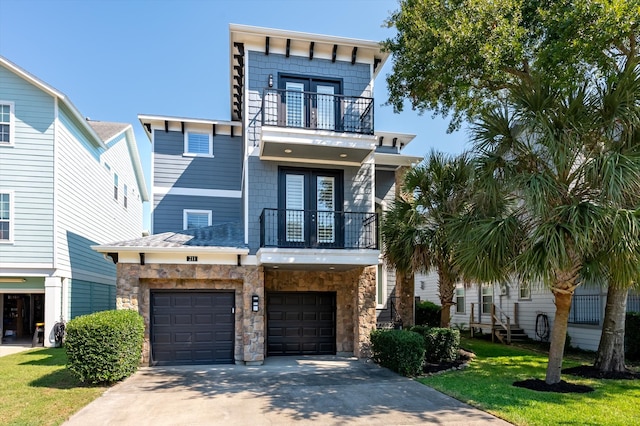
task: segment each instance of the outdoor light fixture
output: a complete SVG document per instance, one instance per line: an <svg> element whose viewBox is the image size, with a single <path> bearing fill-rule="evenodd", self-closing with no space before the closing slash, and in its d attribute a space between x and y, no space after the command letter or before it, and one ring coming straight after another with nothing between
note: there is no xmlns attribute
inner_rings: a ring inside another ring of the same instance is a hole
<svg viewBox="0 0 640 426"><path fill-rule="evenodd" d="M292 151L292 150L287 148L287 149L284 150L284 152L288 154L293 152Z"/></svg>
<svg viewBox="0 0 640 426"><path fill-rule="evenodd" d="M253 312L257 312L259 309L259 296L257 295L253 295L252 298L252 310Z"/></svg>
<svg viewBox="0 0 640 426"><path fill-rule="evenodd" d="M273 74L269 74L268 79L268 87L271 88L272 88L274 83L273 80Z"/></svg>

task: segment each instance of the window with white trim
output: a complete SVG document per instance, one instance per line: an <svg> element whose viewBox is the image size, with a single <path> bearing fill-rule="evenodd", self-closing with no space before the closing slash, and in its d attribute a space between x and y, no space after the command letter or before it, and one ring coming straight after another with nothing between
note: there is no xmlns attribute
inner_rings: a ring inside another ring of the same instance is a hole
<svg viewBox="0 0 640 426"><path fill-rule="evenodd" d="M14 103L6 101L0 101L0 145L14 145L14 135L15 131L14 120Z"/></svg>
<svg viewBox="0 0 640 426"><path fill-rule="evenodd" d="M464 314L465 312L465 288L463 287L459 287L455 289L456 314Z"/></svg>
<svg viewBox="0 0 640 426"><path fill-rule="evenodd" d="M125 183L123 186L123 204L124 208L127 208L128 204L128 187Z"/></svg>
<svg viewBox="0 0 640 426"><path fill-rule="evenodd" d="M522 300L530 300L531 298L531 288L530 283L526 282L521 282L519 285L519 299Z"/></svg>
<svg viewBox="0 0 640 426"><path fill-rule="evenodd" d="M209 210L183 210L183 229L187 230L209 226L211 226L212 222L212 212Z"/></svg>
<svg viewBox="0 0 640 426"><path fill-rule="evenodd" d="M195 132L186 131L184 137L184 155L197 156L213 156L213 141L211 133Z"/></svg>
<svg viewBox="0 0 640 426"><path fill-rule="evenodd" d="M119 180L118 175L114 173L114 183L113 181L114 187L114 200L118 200L118 192Z"/></svg>
<svg viewBox="0 0 640 426"><path fill-rule="evenodd" d="M387 269L385 264L379 264L377 268L377 273L376 296L376 308L384 308L386 300L387 286Z"/></svg>
<svg viewBox="0 0 640 426"><path fill-rule="evenodd" d="M13 212L12 209L12 193L0 193L0 242L10 242L13 240L12 229Z"/></svg>
<svg viewBox="0 0 640 426"><path fill-rule="evenodd" d="M491 314L491 307L493 303L493 286L483 286L481 295L482 299L481 310L482 308L482 314Z"/></svg>

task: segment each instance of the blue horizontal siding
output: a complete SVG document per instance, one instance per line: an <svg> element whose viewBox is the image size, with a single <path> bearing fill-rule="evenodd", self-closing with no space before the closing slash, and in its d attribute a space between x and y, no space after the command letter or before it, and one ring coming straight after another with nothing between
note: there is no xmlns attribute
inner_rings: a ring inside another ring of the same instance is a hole
<svg viewBox="0 0 640 426"><path fill-rule="evenodd" d="M208 189L241 190L242 168L242 138L225 135L217 135L213 137L213 157L201 157L183 156L184 144L184 135L180 132L155 130L154 137L154 185L161 187L200 188Z"/></svg>
<svg viewBox="0 0 640 426"><path fill-rule="evenodd" d="M155 194L154 199L153 222L153 231L155 234L165 232L178 231L183 229L183 210L212 210L212 224L233 223L241 223L243 219L242 199L238 198L214 197L171 195L162 196Z"/></svg>

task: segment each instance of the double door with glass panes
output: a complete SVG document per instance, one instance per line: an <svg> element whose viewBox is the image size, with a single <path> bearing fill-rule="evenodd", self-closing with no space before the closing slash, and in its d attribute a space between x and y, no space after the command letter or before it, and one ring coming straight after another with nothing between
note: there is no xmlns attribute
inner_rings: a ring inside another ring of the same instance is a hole
<svg viewBox="0 0 640 426"><path fill-rule="evenodd" d="M342 228L343 219L342 171L282 168L280 172L279 191L279 247L329 247L341 248L344 244Z"/></svg>
<svg viewBox="0 0 640 426"><path fill-rule="evenodd" d="M339 113L340 109L340 100L341 86L339 81L310 78L294 77L281 77L280 82L281 94L280 126L315 129L322 130L341 131L341 122Z"/></svg>

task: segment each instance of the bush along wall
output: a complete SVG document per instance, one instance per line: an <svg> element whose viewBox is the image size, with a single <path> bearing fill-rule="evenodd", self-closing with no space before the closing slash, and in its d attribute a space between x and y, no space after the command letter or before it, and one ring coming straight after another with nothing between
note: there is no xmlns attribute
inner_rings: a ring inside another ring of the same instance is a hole
<svg viewBox="0 0 640 426"><path fill-rule="evenodd" d="M447 362L454 361L458 355L460 344L460 334L459 330L435 327L431 328L422 326L413 326L410 330L420 334L424 338L425 354L425 360L432 363Z"/></svg>
<svg viewBox="0 0 640 426"><path fill-rule="evenodd" d="M441 306L429 301L423 301L416 304L415 311L415 321L416 325L425 325L431 327L436 327L440 326L441 312Z"/></svg>
<svg viewBox="0 0 640 426"><path fill-rule="evenodd" d="M65 346L68 359L67 368L82 382L93 384L113 383L129 376L136 371L140 363L144 336L144 325L143 318L134 310L112 310L99 312L88 315L76 317L67 323Z"/></svg>
<svg viewBox="0 0 640 426"><path fill-rule="evenodd" d="M633 361L637 361L640 360L640 312L631 312L626 314L625 327L625 346L626 358Z"/></svg>
<svg viewBox="0 0 640 426"><path fill-rule="evenodd" d="M424 346L424 339L417 333L406 330L374 330L371 334L371 341L373 357L374 361L384 367L388 368L405 376L414 376L420 372L424 362L425 351Z"/></svg>

